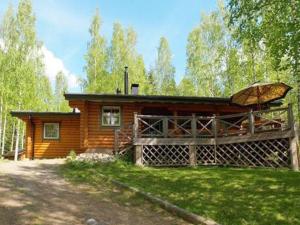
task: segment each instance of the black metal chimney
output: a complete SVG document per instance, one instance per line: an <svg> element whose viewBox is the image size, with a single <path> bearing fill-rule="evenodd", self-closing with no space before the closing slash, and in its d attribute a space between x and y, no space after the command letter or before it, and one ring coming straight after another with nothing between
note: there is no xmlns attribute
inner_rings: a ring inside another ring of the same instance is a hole
<svg viewBox="0 0 300 225"><path fill-rule="evenodd" d="M124 94L127 95L128 95L128 66L125 66L124 77Z"/></svg>

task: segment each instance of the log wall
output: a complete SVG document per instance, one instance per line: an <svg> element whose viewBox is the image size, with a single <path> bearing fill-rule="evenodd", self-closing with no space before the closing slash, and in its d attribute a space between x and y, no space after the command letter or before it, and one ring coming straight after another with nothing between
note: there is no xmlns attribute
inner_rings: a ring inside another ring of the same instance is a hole
<svg viewBox="0 0 300 225"><path fill-rule="evenodd" d="M79 115L67 115L69 116L57 117L44 117L32 118L31 120L27 119L25 120L26 124L26 158L53 158L66 157L72 149L78 154L82 152L80 145L80 131L79 127L80 123L80 119ZM60 138L57 140L53 140L43 139L43 124L47 122L56 122L60 123ZM34 147L32 145L34 141ZM34 155L32 154L34 150Z"/></svg>

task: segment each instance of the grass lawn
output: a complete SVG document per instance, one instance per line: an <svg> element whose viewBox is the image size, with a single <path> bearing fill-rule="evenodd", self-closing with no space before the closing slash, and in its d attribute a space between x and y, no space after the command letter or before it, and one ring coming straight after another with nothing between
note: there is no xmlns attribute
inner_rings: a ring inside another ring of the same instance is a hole
<svg viewBox="0 0 300 225"><path fill-rule="evenodd" d="M300 173L284 170L250 169L225 168L213 167L181 168L142 168L118 161L113 163L105 164L68 163L62 166L61 173L68 179L72 181L88 183L95 185L100 184L103 180L99 174L103 174L128 184L132 186L161 197L191 212L208 217L224 225L257 224L270 224L275 225L294 224L300 224Z"/></svg>

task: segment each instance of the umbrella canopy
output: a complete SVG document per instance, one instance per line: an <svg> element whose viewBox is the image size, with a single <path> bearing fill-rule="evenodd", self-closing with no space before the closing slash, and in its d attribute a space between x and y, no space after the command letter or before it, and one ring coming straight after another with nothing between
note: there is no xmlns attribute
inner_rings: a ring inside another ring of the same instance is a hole
<svg viewBox="0 0 300 225"><path fill-rule="evenodd" d="M276 83L267 83L263 84L259 83L256 83L236 93L231 96L231 101L232 103L244 106L254 105L257 104L257 105L266 103L283 98L285 97L289 90L293 89L292 88L284 83L280 82Z"/></svg>

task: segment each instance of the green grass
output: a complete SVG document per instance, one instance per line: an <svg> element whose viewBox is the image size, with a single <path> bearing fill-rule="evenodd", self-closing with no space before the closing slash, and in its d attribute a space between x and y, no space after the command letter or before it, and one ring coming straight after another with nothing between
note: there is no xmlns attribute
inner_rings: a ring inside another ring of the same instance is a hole
<svg viewBox="0 0 300 225"><path fill-rule="evenodd" d="M300 224L300 173L284 170L222 168L218 167L176 168L142 168L118 161L113 163L98 165L100 164L68 163L63 166L61 171L64 176L72 181L88 183L94 185L98 185L103 181L99 174L103 174L160 197L191 212L208 217L222 224L234 225L245 224L253 225L260 224L284 225L285 224Z"/></svg>

